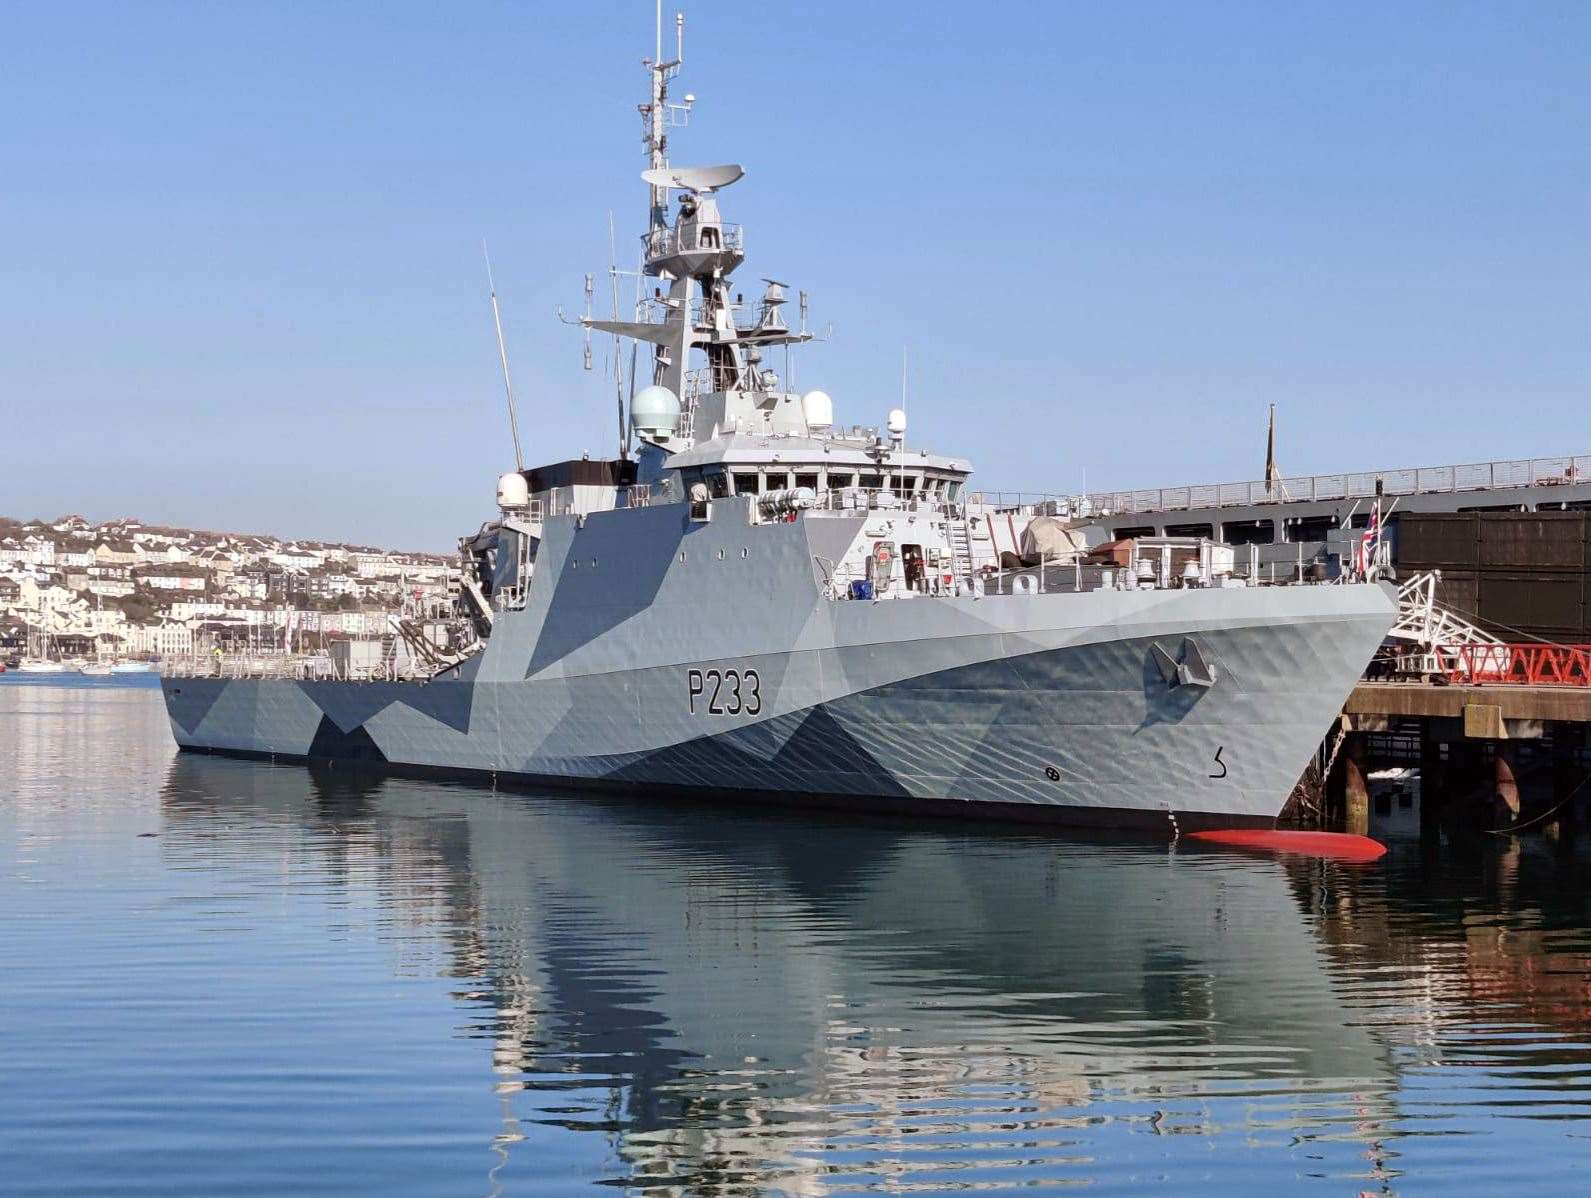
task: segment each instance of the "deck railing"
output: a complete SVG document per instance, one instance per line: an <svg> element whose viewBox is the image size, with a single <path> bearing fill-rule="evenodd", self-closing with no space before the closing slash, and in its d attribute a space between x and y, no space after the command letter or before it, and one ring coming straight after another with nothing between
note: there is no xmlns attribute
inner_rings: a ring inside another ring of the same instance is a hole
<svg viewBox="0 0 1591 1198"><path fill-rule="evenodd" d="M646 257L650 260L679 253L732 251L744 253L744 238L742 226L728 223L688 223L679 227L668 226L657 228L641 236Z"/></svg>
<svg viewBox="0 0 1591 1198"><path fill-rule="evenodd" d="M403 681L422 680L430 672L412 659L400 662L389 656L377 661L355 663L345 668L340 666L327 654L253 652L235 653L223 652L218 658L213 652L208 654L178 655L166 658L161 667L162 676L175 678L267 679L361 681Z"/></svg>

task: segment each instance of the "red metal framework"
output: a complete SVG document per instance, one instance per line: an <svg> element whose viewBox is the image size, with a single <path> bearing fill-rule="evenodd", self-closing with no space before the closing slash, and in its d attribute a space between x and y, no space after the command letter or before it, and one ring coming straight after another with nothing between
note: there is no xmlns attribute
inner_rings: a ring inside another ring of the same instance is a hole
<svg viewBox="0 0 1591 1198"><path fill-rule="evenodd" d="M1591 688L1591 645L1525 644L1469 644L1436 646L1436 654L1448 682L1458 684L1545 685Z"/></svg>

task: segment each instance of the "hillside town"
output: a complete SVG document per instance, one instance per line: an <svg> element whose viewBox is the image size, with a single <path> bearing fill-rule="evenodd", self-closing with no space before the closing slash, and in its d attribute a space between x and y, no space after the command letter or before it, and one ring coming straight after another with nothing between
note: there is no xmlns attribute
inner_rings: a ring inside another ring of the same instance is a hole
<svg viewBox="0 0 1591 1198"><path fill-rule="evenodd" d="M336 641L381 639L390 635L396 617L426 619L447 617L457 585L457 563L443 556L254 534L222 533L147 524L129 517L95 524L76 514L49 521L0 518L0 663L15 664L27 656L80 661L156 662L226 651L277 652L323 650Z"/></svg>

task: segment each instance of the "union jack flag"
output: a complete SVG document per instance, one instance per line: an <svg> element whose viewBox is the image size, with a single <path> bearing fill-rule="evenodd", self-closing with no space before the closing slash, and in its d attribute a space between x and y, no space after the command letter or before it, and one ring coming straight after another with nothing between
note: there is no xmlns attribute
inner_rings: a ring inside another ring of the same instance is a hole
<svg viewBox="0 0 1591 1198"><path fill-rule="evenodd" d="M1376 546L1380 538L1380 502L1378 497L1370 512L1369 521L1356 548L1355 555L1355 567L1358 574L1362 576L1367 575L1371 567L1375 564Z"/></svg>

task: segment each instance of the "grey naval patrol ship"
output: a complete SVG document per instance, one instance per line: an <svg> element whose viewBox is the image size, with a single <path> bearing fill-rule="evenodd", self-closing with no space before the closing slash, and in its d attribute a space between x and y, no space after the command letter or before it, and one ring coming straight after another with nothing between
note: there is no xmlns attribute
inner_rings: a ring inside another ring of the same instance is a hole
<svg viewBox="0 0 1591 1198"><path fill-rule="evenodd" d="M1053 509L994 503L969 489L970 462L907 444L904 410L892 410L883 430L838 426L827 394L791 391L769 353L811 341L803 292L797 328L786 318L787 285L769 280L758 302L745 304L729 282L745 256L744 231L721 215L718 197L744 175L740 166L673 167L667 135L691 110L668 97L683 54L664 59L660 29L643 116L649 206L633 320L582 318L586 331L633 341L651 383L620 397L624 442L614 460L578 459L501 476L498 517L461 543L468 633L441 644L404 624L404 661L365 674L308 660L205 663L162 679L172 729L180 748L275 758L348 759L398 771L461 772L494 779L633 790L654 798L683 794L1181 830L1271 824L1395 617L1395 596L1378 582L1341 578L1267 585L1226 546L1195 538L1151 537L1093 547Z"/></svg>

